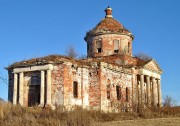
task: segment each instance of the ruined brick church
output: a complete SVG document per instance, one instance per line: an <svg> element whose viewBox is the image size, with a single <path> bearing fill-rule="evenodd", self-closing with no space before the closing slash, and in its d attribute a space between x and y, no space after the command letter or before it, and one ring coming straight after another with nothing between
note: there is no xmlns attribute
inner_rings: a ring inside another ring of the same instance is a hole
<svg viewBox="0 0 180 126"><path fill-rule="evenodd" d="M54 107L59 106L63 106L67 109L71 109L75 106L80 106L84 108L89 108L98 109L104 111L121 111L125 108L131 108L135 106L151 107L152 106L161 106L162 101L161 88L161 77L162 71L156 61L152 59L144 60L138 57L132 57L132 42L134 38L131 32L126 29L122 24L113 18L111 8L107 7L105 10L106 14L104 19L103 19L91 30L86 33L85 40L87 44L87 58L83 59L75 59L59 55L51 55L43 57L31 59L15 63L7 67L9 75L9 80L8 99L15 105L19 104L23 106L46 106L46 105Z"/></svg>

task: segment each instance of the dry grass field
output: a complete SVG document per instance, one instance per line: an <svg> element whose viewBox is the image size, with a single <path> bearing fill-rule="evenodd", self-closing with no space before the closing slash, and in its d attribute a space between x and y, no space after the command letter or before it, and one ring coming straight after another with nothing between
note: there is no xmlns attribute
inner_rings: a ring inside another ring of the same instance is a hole
<svg viewBox="0 0 180 126"><path fill-rule="evenodd" d="M180 107L172 107L174 108L167 107L159 109L158 108L150 109L143 109L142 111L136 112L132 112L112 113L105 113L98 111L88 110L84 110L78 107L73 111L63 111L62 107L57 108L56 110L52 110L49 108L43 108L35 107L31 108L18 106L13 106L9 103L0 103L0 126L120 126L118 125L127 126L176 126L180 126Z"/></svg>
<svg viewBox="0 0 180 126"><path fill-rule="evenodd" d="M175 117L173 118L164 118L148 119L142 119L130 120L116 121L101 123L98 124L97 122L96 126L180 126L180 117Z"/></svg>

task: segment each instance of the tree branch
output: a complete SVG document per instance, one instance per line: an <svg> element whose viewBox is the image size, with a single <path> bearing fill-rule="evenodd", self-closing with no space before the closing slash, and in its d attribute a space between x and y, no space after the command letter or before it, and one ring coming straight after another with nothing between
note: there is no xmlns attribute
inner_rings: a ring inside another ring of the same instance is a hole
<svg viewBox="0 0 180 126"><path fill-rule="evenodd" d="M1 73L0 75L0 79L4 84L8 85L8 81L7 78L3 77Z"/></svg>

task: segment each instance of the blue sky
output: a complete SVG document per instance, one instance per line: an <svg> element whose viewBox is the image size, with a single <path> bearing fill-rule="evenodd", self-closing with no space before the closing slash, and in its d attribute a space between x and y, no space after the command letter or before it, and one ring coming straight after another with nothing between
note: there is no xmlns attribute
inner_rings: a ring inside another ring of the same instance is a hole
<svg viewBox="0 0 180 126"><path fill-rule="evenodd" d="M35 57L45 56L51 54L64 54L67 46L73 45L80 54L86 54L86 44L84 40L84 36L88 30L93 28L105 16L104 9L109 5L113 10L113 17L119 21L134 34L135 38L133 42L133 53L135 54L141 51L153 57L160 65L163 70L162 81L162 90L163 96L169 95L173 97L180 106L180 48L180 22L180 0L104 0L32 0L0 0L0 74L7 78L7 71L3 69L14 62ZM0 81L0 97L1 97L7 100L8 94L8 87Z"/></svg>

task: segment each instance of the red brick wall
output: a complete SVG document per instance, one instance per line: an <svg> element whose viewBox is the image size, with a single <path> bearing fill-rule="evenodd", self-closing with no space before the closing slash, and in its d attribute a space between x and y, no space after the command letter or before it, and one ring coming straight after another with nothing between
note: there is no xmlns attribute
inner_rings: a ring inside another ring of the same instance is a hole
<svg viewBox="0 0 180 126"><path fill-rule="evenodd" d="M90 106L94 106L95 108L100 109L100 104L101 98L100 100L101 96L100 87L100 81L99 83L100 79L100 70L98 66L92 66L89 70L89 98Z"/></svg>
<svg viewBox="0 0 180 126"><path fill-rule="evenodd" d="M118 54L116 53L114 53L114 44L113 40L117 39L118 41L119 39L119 52L117 53L123 53L123 54L125 53L131 56L132 54L132 39L128 36L122 35L108 34L106 35L101 35L94 37L88 42L87 42L90 46L88 53L88 57L93 57L106 56L114 54ZM96 43L98 41L101 40L102 42L102 52L100 53L97 52ZM130 44L129 53L128 50L128 42Z"/></svg>
<svg viewBox="0 0 180 126"><path fill-rule="evenodd" d="M113 67L111 68L106 67L102 66L101 67L101 82L100 80L101 84L101 109L106 111L107 110L112 111L117 109L118 108L117 104L125 103L126 104L131 104L132 80L132 75L124 73L123 71L116 71ZM121 88L121 92L122 92L120 101L119 99L118 101L117 98L116 85L119 85ZM111 89L110 93L111 98L109 99L107 99L107 88L108 80L110 80ZM129 95L129 101L126 100L126 87L128 87L129 91L128 97Z"/></svg>

